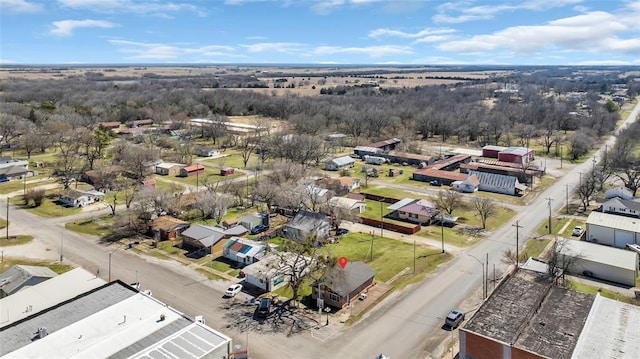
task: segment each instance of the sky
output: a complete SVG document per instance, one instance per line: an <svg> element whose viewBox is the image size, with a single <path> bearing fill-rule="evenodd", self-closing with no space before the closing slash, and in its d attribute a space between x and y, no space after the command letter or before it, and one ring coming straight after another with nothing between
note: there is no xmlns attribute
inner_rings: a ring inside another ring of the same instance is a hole
<svg viewBox="0 0 640 359"><path fill-rule="evenodd" d="M0 0L0 64L311 64L453 65L640 65L640 0L286 0Z"/></svg>

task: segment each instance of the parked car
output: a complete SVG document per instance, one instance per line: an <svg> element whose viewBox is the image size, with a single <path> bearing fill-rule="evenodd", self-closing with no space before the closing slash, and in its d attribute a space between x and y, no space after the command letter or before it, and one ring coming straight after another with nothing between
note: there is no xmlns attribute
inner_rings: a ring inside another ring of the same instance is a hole
<svg viewBox="0 0 640 359"><path fill-rule="evenodd" d="M265 318L270 314L271 306L271 299L269 298L262 298L259 303L257 310L257 313L259 317Z"/></svg>
<svg viewBox="0 0 640 359"><path fill-rule="evenodd" d="M233 297L242 290L243 286L240 284L234 284L230 286L229 287L225 292L225 296L228 297Z"/></svg>
<svg viewBox="0 0 640 359"><path fill-rule="evenodd" d="M594 276L593 272L589 271L590 270L585 270L584 272L583 270L583 275L586 277L590 278L594 278Z"/></svg>
<svg viewBox="0 0 640 359"><path fill-rule="evenodd" d="M337 229L336 230L336 235L339 236L344 235L350 232L349 231L349 230L345 228L339 228Z"/></svg>
<svg viewBox="0 0 640 359"><path fill-rule="evenodd" d="M380 355L376 356L376 359L390 359L390 357L385 355L386 354L381 354L383 353L379 354Z"/></svg>
<svg viewBox="0 0 640 359"><path fill-rule="evenodd" d="M444 323L452 329L456 328L463 322L465 318L465 314L461 311L457 310L452 310L447 316Z"/></svg>
<svg viewBox="0 0 640 359"><path fill-rule="evenodd" d="M261 224L255 227L251 230L251 234L258 234L267 230L268 228L269 230L269 226L268 226Z"/></svg>
<svg viewBox="0 0 640 359"><path fill-rule="evenodd" d="M584 228L581 226L575 226L572 232L572 236L581 236L584 232Z"/></svg>
<svg viewBox="0 0 640 359"><path fill-rule="evenodd" d="M9 178L5 177L0 177L0 182L9 182Z"/></svg>
<svg viewBox="0 0 640 359"><path fill-rule="evenodd" d="M433 186L441 186L441 185L440 181L436 180L433 180L429 181L429 184Z"/></svg>

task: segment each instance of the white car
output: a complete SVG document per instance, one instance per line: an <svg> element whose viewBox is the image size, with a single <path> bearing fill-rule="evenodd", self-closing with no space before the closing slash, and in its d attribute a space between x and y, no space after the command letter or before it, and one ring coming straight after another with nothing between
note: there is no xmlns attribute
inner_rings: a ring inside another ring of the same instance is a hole
<svg viewBox="0 0 640 359"><path fill-rule="evenodd" d="M243 286L240 284L232 284L225 292L225 296L228 297L233 297L242 290Z"/></svg>
<svg viewBox="0 0 640 359"><path fill-rule="evenodd" d="M573 228L572 236L578 236L578 237L582 235L584 231L584 228L581 226L577 226Z"/></svg>

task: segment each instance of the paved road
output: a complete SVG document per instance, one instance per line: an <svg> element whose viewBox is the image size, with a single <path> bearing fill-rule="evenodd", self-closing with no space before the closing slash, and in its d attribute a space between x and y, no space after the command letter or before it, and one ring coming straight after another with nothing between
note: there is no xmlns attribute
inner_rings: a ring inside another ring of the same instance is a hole
<svg viewBox="0 0 640 359"><path fill-rule="evenodd" d="M533 233L540 222L548 218L549 208L547 198L551 198L551 210L554 214L564 203L566 185L574 186L579 180L579 172L586 172L593 164L589 160L571 170L566 176L542 193L509 223L440 269L426 280L410 289L392 294L359 323L350 328L341 329L339 324L287 338L286 334L241 334L226 327L225 310L220 307L224 301L220 296L226 284L208 280L190 268L168 261L141 257L123 247L107 246L97 239L65 230L61 220L46 220L15 208L11 208L11 233L31 234L53 251L59 250L63 242L64 260L77 264L91 271L98 271L102 278L120 279L126 282L140 281L142 288L152 290L154 296L191 316L203 314L210 325L231 335L236 343L245 344L250 339L251 358L373 358L382 351L393 358L419 358L430 357L431 345L446 340L451 335L441 329L442 319L451 308L456 307L479 287L482 281L480 261L485 260L488 253L490 268L495 264L501 270L500 259L504 250L515 246L516 229L512 225L518 220L521 226L519 233L523 240ZM627 122L636 118L640 109L640 103L633 111ZM611 138L606 143L611 147L616 139ZM7 203L0 199L0 209ZM602 149L595 154L601 156Z"/></svg>

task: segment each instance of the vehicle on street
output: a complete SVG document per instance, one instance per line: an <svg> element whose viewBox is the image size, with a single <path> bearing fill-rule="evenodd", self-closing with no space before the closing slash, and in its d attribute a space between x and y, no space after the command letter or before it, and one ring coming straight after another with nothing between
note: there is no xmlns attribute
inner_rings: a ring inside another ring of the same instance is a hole
<svg viewBox="0 0 640 359"><path fill-rule="evenodd" d="M269 298L262 298L259 303L257 310L257 313L259 317L265 318L270 314L271 308L271 299Z"/></svg>
<svg viewBox="0 0 640 359"><path fill-rule="evenodd" d="M261 224L251 229L251 234L258 234L267 230L268 228L269 230L269 226L268 226Z"/></svg>
<svg viewBox="0 0 640 359"><path fill-rule="evenodd" d="M242 290L243 286L240 284L232 284L225 292L225 296L228 297L233 297Z"/></svg>
<svg viewBox="0 0 640 359"><path fill-rule="evenodd" d="M385 355L386 354L381 354L383 353L379 354L380 355L376 356L376 359L390 359L390 357Z"/></svg>
<svg viewBox="0 0 640 359"><path fill-rule="evenodd" d="M451 311L450 311L445 320L445 324L451 328L451 329L455 329L456 328L464 321L465 317L465 316L464 312L457 310L453 310Z"/></svg>
<svg viewBox="0 0 640 359"><path fill-rule="evenodd" d="M575 226L572 232L572 236L578 236L578 237L582 235L584 231L584 228L581 226Z"/></svg>

